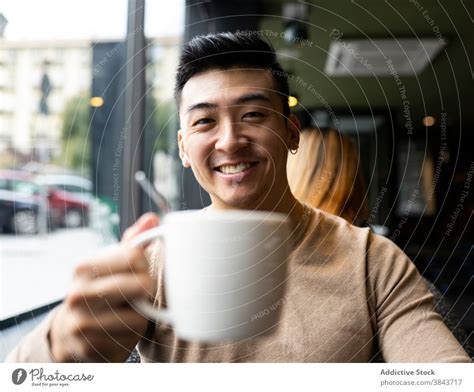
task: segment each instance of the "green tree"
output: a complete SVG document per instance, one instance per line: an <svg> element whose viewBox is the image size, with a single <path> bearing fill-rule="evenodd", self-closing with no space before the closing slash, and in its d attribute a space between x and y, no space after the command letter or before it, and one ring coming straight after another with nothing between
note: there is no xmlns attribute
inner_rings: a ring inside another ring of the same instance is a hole
<svg viewBox="0 0 474 392"><path fill-rule="evenodd" d="M79 96L74 97L67 102L63 114L63 121L61 133L61 153L58 163L72 169L88 168L91 163L91 144L89 139L91 112L90 114L89 100L86 95L82 94Z"/></svg>
<svg viewBox="0 0 474 392"><path fill-rule="evenodd" d="M155 98L150 95L147 99L146 108L146 122L145 131L150 139L147 140L147 145L150 141L153 144L152 151L163 151L170 153L176 143L176 135L178 124L178 118L174 101L158 102Z"/></svg>
<svg viewBox="0 0 474 392"><path fill-rule="evenodd" d="M86 95L82 94L74 97L67 102L63 113L63 120L61 134L61 153L57 163L72 169L88 169L91 163L91 152L90 131L91 112L89 104L89 100ZM177 116L174 102L170 101L166 102L157 102L155 98L150 94L146 98L145 129L145 145L146 155L152 154L159 150L170 152L176 143Z"/></svg>

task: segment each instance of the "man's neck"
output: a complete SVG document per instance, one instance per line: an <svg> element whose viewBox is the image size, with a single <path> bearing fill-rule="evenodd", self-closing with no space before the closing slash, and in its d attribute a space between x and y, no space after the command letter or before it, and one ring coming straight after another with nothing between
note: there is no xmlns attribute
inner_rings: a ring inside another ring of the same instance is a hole
<svg viewBox="0 0 474 392"><path fill-rule="evenodd" d="M248 206L247 208L243 207L238 209L258 210L276 212L282 213L288 215L291 221L293 226L297 226L301 219L304 213L304 207L302 203L295 198L289 189L289 187L285 187L287 191L283 192L283 196L279 197L279 200L266 200L262 203L258 203L258 207ZM236 209L235 207L229 206L223 203L213 201L210 207L213 210L221 210Z"/></svg>

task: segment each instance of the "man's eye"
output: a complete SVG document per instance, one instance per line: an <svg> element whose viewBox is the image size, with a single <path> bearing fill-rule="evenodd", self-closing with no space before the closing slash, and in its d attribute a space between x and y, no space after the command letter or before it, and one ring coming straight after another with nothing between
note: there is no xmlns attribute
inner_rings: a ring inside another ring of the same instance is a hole
<svg viewBox="0 0 474 392"><path fill-rule="evenodd" d="M258 112L249 112L244 114L243 118L250 118L263 117L264 115L262 113Z"/></svg>
<svg viewBox="0 0 474 392"><path fill-rule="evenodd" d="M193 126L200 125L204 125L209 123L213 121L212 119L208 118L203 118L201 119L200 119L195 122L194 122Z"/></svg>

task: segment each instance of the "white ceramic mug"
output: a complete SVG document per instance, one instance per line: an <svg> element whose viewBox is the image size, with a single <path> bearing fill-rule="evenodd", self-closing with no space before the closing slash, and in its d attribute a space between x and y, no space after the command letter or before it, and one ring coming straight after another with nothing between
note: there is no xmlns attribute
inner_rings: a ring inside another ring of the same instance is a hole
<svg viewBox="0 0 474 392"><path fill-rule="evenodd" d="M172 325L176 335L183 339L203 342L234 341L265 335L277 329L282 306L287 270L289 232L287 215L261 211L213 211L189 210L169 213L159 227L146 231L134 239L132 243L136 246L142 245L156 238L162 238L164 243L164 279L168 309L156 309L147 301L139 301L134 305L149 318Z"/></svg>

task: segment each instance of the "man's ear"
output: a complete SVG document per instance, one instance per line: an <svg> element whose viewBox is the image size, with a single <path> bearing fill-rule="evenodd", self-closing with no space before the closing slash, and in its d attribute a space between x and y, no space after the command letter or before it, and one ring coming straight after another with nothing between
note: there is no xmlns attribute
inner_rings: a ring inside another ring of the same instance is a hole
<svg viewBox="0 0 474 392"><path fill-rule="evenodd" d="M179 155L181 160L184 167L189 168L190 166L190 162L184 146L184 134L182 130L180 128L177 133L179 151Z"/></svg>
<svg viewBox="0 0 474 392"><path fill-rule="evenodd" d="M288 147L293 150L298 149L300 140L300 134L301 128L300 123L296 115L292 114L291 113L288 117L288 124L289 138Z"/></svg>

